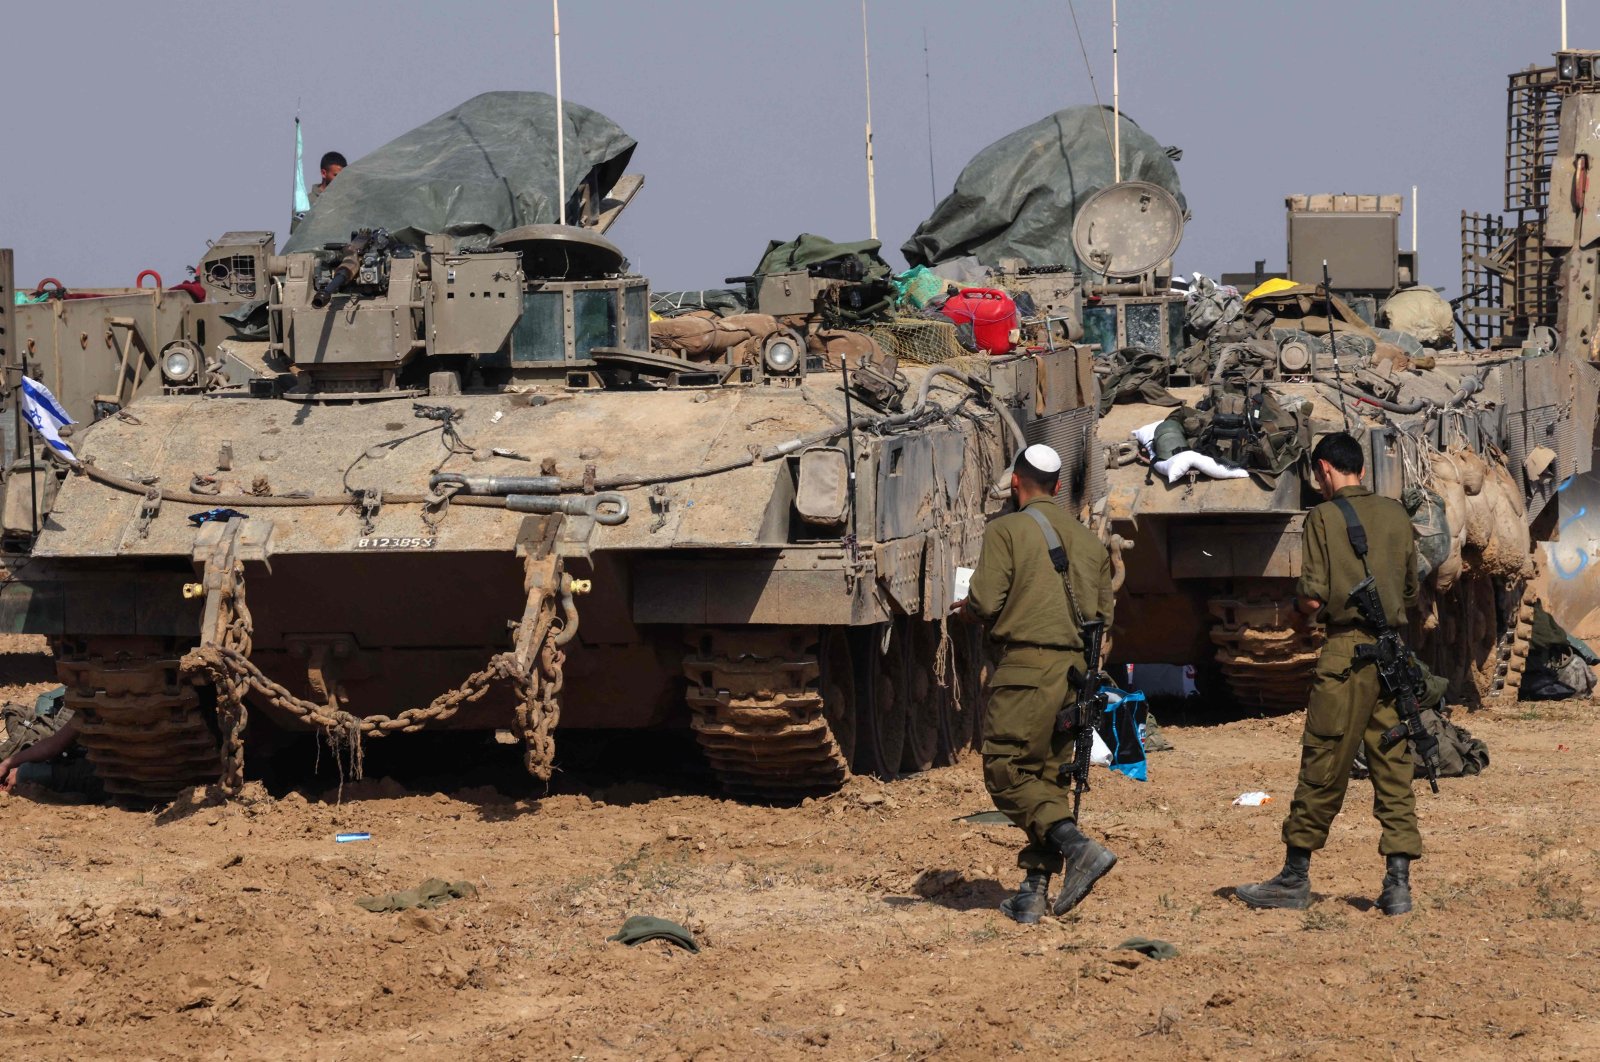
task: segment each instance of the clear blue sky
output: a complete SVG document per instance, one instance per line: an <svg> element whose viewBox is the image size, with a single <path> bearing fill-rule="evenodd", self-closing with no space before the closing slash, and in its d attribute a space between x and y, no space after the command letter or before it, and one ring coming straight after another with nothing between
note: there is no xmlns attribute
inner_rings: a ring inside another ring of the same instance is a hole
<svg viewBox="0 0 1600 1062"><path fill-rule="evenodd" d="M52 274L70 285L128 284L146 266L175 282L208 240L230 229L286 229L292 179L292 119L298 105L307 133L308 166L328 147L355 158L482 90L554 88L548 3L284 3L17 5L6 13L0 244L17 248L19 284ZM1453 289L1457 283L1459 210L1500 208L1506 73L1548 61L1559 40L1559 0L1214 0L1206 4L1124 0L1120 5L1122 106L1161 142L1185 149L1179 169L1194 218L1176 260L1179 269L1214 273L1284 260L1283 195L1299 191L1404 192L1420 184L1423 279ZM812 230L844 241L866 237L860 8L856 0L565 1L562 8L565 93L615 119L641 143L634 159L648 186L611 235L659 288L710 286L753 266L766 240ZM1093 101L1065 0L869 0L880 235L898 264L898 246L931 209L923 29L930 56L935 180L942 196L971 155L997 138L1060 107ZM1109 0L1076 0L1102 99L1111 100ZM1569 43L1600 48L1600 3L1573 0Z"/></svg>

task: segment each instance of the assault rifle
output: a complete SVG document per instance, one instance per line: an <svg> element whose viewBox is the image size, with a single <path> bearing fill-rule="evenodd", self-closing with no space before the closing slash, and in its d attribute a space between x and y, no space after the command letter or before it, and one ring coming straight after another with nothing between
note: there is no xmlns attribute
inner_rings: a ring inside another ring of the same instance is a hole
<svg viewBox="0 0 1600 1062"><path fill-rule="evenodd" d="M1386 751L1403 740L1408 740L1413 751L1421 758L1432 792L1438 793L1438 773L1441 765L1437 738L1427 730L1421 719L1419 695L1425 690L1425 676L1398 632L1388 623L1373 577L1369 575L1352 590L1349 599L1363 618L1377 633L1377 642L1358 646L1354 654L1358 661L1373 661L1383 686L1394 698L1400 722L1384 734L1379 746Z"/></svg>
<svg viewBox="0 0 1600 1062"><path fill-rule="evenodd" d="M1076 729L1074 756L1071 762L1061 764L1058 779L1064 784L1070 776L1073 784L1073 820L1077 821L1081 795L1090 789L1089 778L1095 726L1105 709L1107 698L1101 691L1101 649L1104 620L1084 621L1080 629L1084 644L1085 672L1073 701L1062 708L1057 717L1057 730L1064 732Z"/></svg>

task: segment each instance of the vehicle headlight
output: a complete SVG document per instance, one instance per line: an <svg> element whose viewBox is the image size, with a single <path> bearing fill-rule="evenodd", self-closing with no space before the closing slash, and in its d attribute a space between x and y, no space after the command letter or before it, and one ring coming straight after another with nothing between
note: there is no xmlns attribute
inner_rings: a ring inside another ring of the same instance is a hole
<svg viewBox="0 0 1600 1062"><path fill-rule="evenodd" d="M177 384L190 380L195 374L197 363L194 351L186 345L173 345L164 352L161 361L161 369L163 376L168 383Z"/></svg>
<svg viewBox="0 0 1600 1062"><path fill-rule="evenodd" d="M787 373L795 370L800 358L800 344L794 336L780 332L769 339L763 348L763 360L767 369L774 373Z"/></svg>

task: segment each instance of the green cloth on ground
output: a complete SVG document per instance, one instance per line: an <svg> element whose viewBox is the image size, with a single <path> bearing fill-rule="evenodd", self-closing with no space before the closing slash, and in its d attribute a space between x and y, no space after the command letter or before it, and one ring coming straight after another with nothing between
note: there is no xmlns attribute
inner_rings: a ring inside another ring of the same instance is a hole
<svg viewBox="0 0 1600 1062"><path fill-rule="evenodd" d="M1119 945L1117 950L1134 950L1152 959L1163 960L1176 957L1179 953L1175 946L1163 940L1139 937L1135 936L1127 939Z"/></svg>
<svg viewBox="0 0 1600 1062"><path fill-rule="evenodd" d="M631 947L644 941L661 939L696 953L700 950L691 933L680 924L659 917L635 915L628 918L617 933L607 937L607 941L619 941Z"/></svg>
<svg viewBox="0 0 1600 1062"><path fill-rule="evenodd" d="M973 813L969 815L957 817L953 821L975 824L1010 824L1010 819L1003 812L996 810Z"/></svg>
<svg viewBox="0 0 1600 1062"><path fill-rule="evenodd" d="M416 888L358 899L356 903L366 910L377 913L392 912L415 908L434 908L452 899L476 897L479 891L468 881L447 882L438 878L431 878L424 881Z"/></svg>

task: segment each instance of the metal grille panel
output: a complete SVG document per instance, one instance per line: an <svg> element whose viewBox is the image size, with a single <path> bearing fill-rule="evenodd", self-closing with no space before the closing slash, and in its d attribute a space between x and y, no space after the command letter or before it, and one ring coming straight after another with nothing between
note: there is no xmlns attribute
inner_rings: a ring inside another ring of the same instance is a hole
<svg viewBox="0 0 1600 1062"><path fill-rule="evenodd" d="M1480 348L1489 347L1495 338L1506 332L1506 310L1503 303L1503 276L1506 269L1503 220L1497 216L1464 212L1461 216L1461 302L1458 319L1471 345Z"/></svg>
<svg viewBox="0 0 1600 1062"><path fill-rule="evenodd" d="M1548 199L1551 161L1556 150L1559 133L1559 111L1561 99L1554 67L1527 70L1510 75L1508 91L1506 167L1505 176L1505 210L1543 213Z"/></svg>
<svg viewBox="0 0 1600 1062"><path fill-rule="evenodd" d="M1098 411L1093 407L1087 406L1037 419L1023 426L1025 436L1030 444L1045 444L1056 450L1062 459L1063 470L1056 497L1057 503L1076 517L1087 507L1092 510L1107 494L1104 450L1097 438Z"/></svg>

